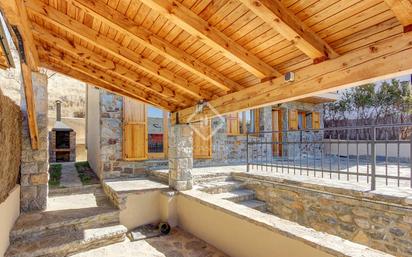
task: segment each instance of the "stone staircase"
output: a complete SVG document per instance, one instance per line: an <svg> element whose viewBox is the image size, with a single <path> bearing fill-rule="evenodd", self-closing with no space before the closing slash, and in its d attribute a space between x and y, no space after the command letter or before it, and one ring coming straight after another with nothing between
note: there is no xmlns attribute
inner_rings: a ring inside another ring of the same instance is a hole
<svg viewBox="0 0 412 257"><path fill-rule="evenodd" d="M198 189L204 192L212 194L222 199L228 200L245 206L251 208L264 212L266 212L267 208L266 203L262 201L256 199L255 191L251 190L245 188L245 184L242 182L234 180L227 179L223 181L214 181L203 184L198 185Z"/></svg>
<svg viewBox="0 0 412 257"><path fill-rule="evenodd" d="M10 234L10 245L5 255L7 257L64 256L96 248L123 241L126 235L127 229L119 223L119 210L111 205L105 196L101 187L93 187L79 190L77 193L73 189L68 193L63 191L59 193L54 192L48 199L49 202L47 211L37 212L25 213L20 216Z"/></svg>

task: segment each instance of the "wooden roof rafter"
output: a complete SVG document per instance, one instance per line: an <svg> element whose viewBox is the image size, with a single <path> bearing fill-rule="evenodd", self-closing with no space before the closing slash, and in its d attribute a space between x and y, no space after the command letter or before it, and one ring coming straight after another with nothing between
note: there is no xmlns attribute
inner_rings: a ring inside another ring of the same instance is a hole
<svg viewBox="0 0 412 257"><path fill-rule="evenodd" d="M412 0L384 0L391 9L401 24L403 25L405 34L407 32L408 32L412 31Z"/></svg>
<svg viewBox="0 0 412 257"><path fill-rule="evenodd" d="M43 28L37 24L33 24L34 29L33 34L46 44L50 44L55 48L65 52L70 55L74 56L85 63L93 65L113 75L126 80L133 84L138 88L149 91L166 100L174 102L176 105L185 106L194 104L195 102L190 99L180 95L174 90L139 75L120 64L118 64L108 59L102 58L90 50L76 43L60 37L53 32Z"/></svg>
<svg viewBox="0 0 412 257"><path fill-rule="evenodd" d="M39 145L39 136L37 123L35 99L32 82L32 71L38 71L39 61L37 50L35 46L30 24L31 24L24 6L23 0L10 0L6 1L0 1L0 7L5 16L6 22L10 25L13 32L12 35L16 45L19 50L21 71L22 75L22 85L24 89L26 104L28 125L32 149L38 149Z"/></svg>
<svg viewBox="0 0 412 257"><path fill-rule="evenodd" d="M117 58L166 82L172 85L177 89L182 91L194 98L198 100L203 99L211 99L212 95L208 92L200 89L197 85L192 85L185 79L174 74L168 70L134 52L128 48L122 46L115 41L103 35L81 23L76 20L38 0L32 0L25 3L29 11L63 30L80 38L90 44L109 53Z"/></svg>
<svg viewBox="0 0 412 257"><path fill-rule="evenodd" d="M209 108L202 113L192 116L195 111L195 106L173 113L172 122L177 122L181 123L194 122L206 118L214 117L217 113L221 115L231 112L264 106L285 102L298 100L304 98L353 86L365 84L375 81L412 73L412 58L405 58L405 56L412 56L412 33L408 33L395 36L385 40L368 46L330 60L327 60L319 64L309 66L296 73L296 77L294 82L288 82L283 80L283 78L277 78L267 81L261 83L238 92L229 94L211 101L208 103L214 108L212 112Z"/></svg>
<svg viewBox="0 0 412 257"><path fill-rule="evenodd" d="M196 37L203 42L216 50L231 60L235 61L239 65L257 77L262 79L269 77L278 77L282 75L272 67L261 60L256 56L238 44L223 33L212 26L178 1L174 0L139 0L147 6L157 11L175 24Z"/></svg>
<svg viewBox="0 0 412 257"><path fill-rule="evenodd" d="M294 44L299 49L309 57L313 59L316 62L327 59L337 57L338 55L330 46L301 21L279 1L263 0L239 0L259 17L268 24L283 37Z"/></svg>
<svg viewBox="0 0 412 257"><path fill-rule="evenodd" d="M38 44L39 54L43 59L50 60L54 63L56 63L64 67L70 68L91 78L104 84L110 84L114 88L120 93L130 93L135 98L166 110L172 111L177 109L176 105L147 93L147 92L139 90L138 88L134 87L120 79L116 78L113 76L103 71L74 59L67 55L63 54L58 55L54 53L49 49L45 48L41 45Z"/></svg>
<svg viewBox="0 0 412 257"><path fill-rule="evenodd" d="M243 88L237 83L227 78L217 71L202 63L182 50L155 34L140 26L120 12L112 8L102 1L98 0L91 1L85 0L67 0L69 2L95 17L103 21L110 26L123 33L134 40L158 54L163 56L198 76L208 81L224 91L239 90Z"/></svg>
<svg viewBox="0 0 412 257"><path fill-rule="evenodd" d="M45 56L40 56L40 62L41 66L46 68L60 73L78 80L82 80L84 82L97 87L119 95L129 97L133 99L137 99L145 103L153 105L152 103L141 97L134 94L129 91L123 90L116 86L114 86L107 82L100 80L98 80L88 74L79 71L68 66L65 66L61 64L53 62L53 60ZM157 106L163 108L165 107Z"/></svg>

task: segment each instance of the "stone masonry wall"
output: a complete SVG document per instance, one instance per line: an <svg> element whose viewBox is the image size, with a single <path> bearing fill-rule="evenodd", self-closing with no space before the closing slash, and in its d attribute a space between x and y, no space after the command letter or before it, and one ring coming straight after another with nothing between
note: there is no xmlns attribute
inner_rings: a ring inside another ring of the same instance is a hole
<svg viewBox="0 0 412 257"><path fill-rule="evenodd" d="M39 144L38 150L32 150L31 145L27 117L27 110L23 91L21 107L23 115L22 142L21 167L21 210L24 212L38 210L44 210L47 206L48 184L48 144L47 140L48 136L47 121L48 113L47 76L40 73L32 73L33 89L35 97L38 130L39 136L38 140Z"/></svg>
<svg viewBox="0 0 412 257"><path fill-rule="evenodd" d="M122 139L123 133L122 129L123 123L123 97L108 92L100 89L100 160L101 164L100 169L97 173L100 179L108 178L127 177L134 177L147 176L147 170L162 168L165 169L169 166L167 160L126 161L122 159Z"/></svg>
<svg viewBox="0 0 412 257"><path fill-rule="evenodd" d="M386 202L384 196L374 199L372 194L352 193L348 190L342 189L331 191L325 190L325 187L312 184L308 187L302 183L294 181L290 183L285 180L273 181L252 175L245 175L241 180L247 180L247 188L255 190L257 199L267 202L268 210L278 217L290 220L319 231L323 231L359 243L367 245L373 248L387 252L396 256L412 256L412 203L395 203L390 201Z"/></svg>
<svg viewBox="0 0 412 257"><path fill-rule="evenodd" d="M225 165L237 165L246 163L246 135L236 135L238 136L227 135L226 121L222 121L218 117L217 118L212 119L212 131L218 128L212 138L212 159L194 159L194 167L199 167ZM260 116L260 131L267 131L272 129L271 119L271 107L265 107L261 109ZM265 147L262 152L254 152L255 157L268 154L270 156L271 151L266 151ZM258 136L250 135L251 140L260 138L261 137L267 137L270 141L270 134L263 134ZM221 124L221 122L225 123Z"/></svg>
<svg viewBox="0 0 412 257"><path fill-rule="evenodd" d="M315 141L321 141L323 138L323 132L303 131L291 131L283 134L283 142L302 142L302 144L287 144L287 143L283 145L284 155L290 159L294 159L299 158L302 156L320 156L322 151L322 144L309 143ZM280 107L283 111L283 130L289 130L288 123L288 111L291 109L295 109L300 111L313 112L319 112L321 116L321 122L320 127L323 128L323 119L322 104L317 105L308 103L297 102L281 103ZM307 128L312 128L312 116L308 116L307 121Z"/></svg>
<svg viewBox="0 0 412 257"><path fill-rule="evenodd" d="M168 160L126 161L122 160L122 140L123 98L100 89L100 159L101 163L100 167L100 171L97 172L100 178L130 177L143 176L147 176L149 170L160 169L168 169ZM246 163L246 135L228 136L225 121L215 117L212 121L212 131L217 130L213 135L212 140L212 158L208 159L193 159L193 167L209 167L223 165L238 165ZM272 131L272 106L261 108L260 116L260 131ZM250 158L255 160L266 159L270 159L272 151L270 147L263 147L259 149L250 148ZM313 104L293 103L289 103L281 105L287 112L287 108L296 108L309 111L317 110ZM263 143L272 141L271 134L250 135L251 140L257 140ZM284 124L287 124L287 114L285 120Z"/></svg>

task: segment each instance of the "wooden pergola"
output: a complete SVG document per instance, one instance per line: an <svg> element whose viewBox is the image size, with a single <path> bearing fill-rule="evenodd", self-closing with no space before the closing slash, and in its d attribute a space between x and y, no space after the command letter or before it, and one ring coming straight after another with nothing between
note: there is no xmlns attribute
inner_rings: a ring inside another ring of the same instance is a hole
<svg viewBox="0 0 412 257"><path fill-rule="evenodd" d="M34 104L30 104L30 72L45 67L105 89L172 111L172 122L183 123L217 115L209 108L193 116L198 101L206 101L220 114L303 98L392 76L408 73L412 70L412 22L412 0L175 0L9 0L0 2L0 6L15 37L18 32L23 40L26 57L22 63L29 114L33 112ZM295 72L295 79L292 83L284 80L285 72ZM30 123L35 136L35 118L31 114Z"/></svg>

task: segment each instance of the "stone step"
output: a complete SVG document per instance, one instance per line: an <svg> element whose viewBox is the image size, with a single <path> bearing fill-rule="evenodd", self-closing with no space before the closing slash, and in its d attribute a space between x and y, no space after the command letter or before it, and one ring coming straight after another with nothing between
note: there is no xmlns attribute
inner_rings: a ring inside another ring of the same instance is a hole
<svg viewBox="0 0 412 257"><path fill-rule="evenodd" d="M38 236L55 230L74 229L85 229L100 226L104 226L108 224L119 224L119 209L112 207L104 207L93 207L78 209L73 209L50 211L26 213L19 216L10 234L10 241L12 242L18 240L34 238Z"/></svg>
<svg viewBox="0 0 412 257"><path fill-rule="evenodd" d="M255 197L255 191L252 190L242 189L232 191L218 194L216 196L222 199L225 199L236 203L245 201L249 200L253 200Z"/></svg>
<svg viewBox="0 0 412 257"><path fill-rule="evenodd" d="M214 176L198 177L194 177L193 179L193 183L196 184L200 184L212 182L221 182L233 180L230 175L222 175L218 176Z"/></svg>
<svg viewBox="0 0 412 257"><path fill-rule="evenodd" d="M227 181L215 182L204 184L198 186L199 190L206 192L206 193L215 194L223 193L233 191L238 189L242 189L244 186L244 182L237 181L231 180L233 181Z"/></svg>
<svg viewBox="0 0 412 257"><path fill-rule="evenodd" d="M9 247L4 257L17 257L56 256L66 256L70 254L76 253L124 241L127 230L123 225L112 225L114 226L109 226L93 228L81 230L75 230L65 231L67 230L54 231L54 233L50 233L44 234L31 241L22 240L14 241Z"/></svg>
<svg viewBox="0 0 412 257"><path fill-rule="evenodd" d="M97 191L102 189L102 188L101 184L94 184L92 185L88 185L71 187L61 188L54 188L49 190L49 196L59 196L63 195L80 194L93 193Z"/></svg>
<svg viewBox="0 0 412 257"><path fill-rule="evenodd" d="M266 204L265 202L254 199L253 200L249 200L240 202L238 203L244 206L258 210L264 212L266 211Z"/></svg>

